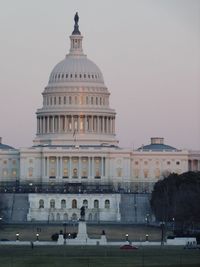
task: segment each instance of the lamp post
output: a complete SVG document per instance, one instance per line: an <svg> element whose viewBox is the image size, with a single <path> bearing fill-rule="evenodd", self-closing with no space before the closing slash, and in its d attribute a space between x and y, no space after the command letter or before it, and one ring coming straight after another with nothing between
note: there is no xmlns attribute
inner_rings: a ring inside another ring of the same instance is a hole
<svg viewBox="0 0 200 267"><path fill-rule="evenodd" d="M63 223L64 231L64 244L66 244L66 229L67 223L65 223L67 222Z"/></svg>
<svg viewBox="0 0 200 267"><path fill-rule="evenodd" d="M173 224L173 234L174 236L175 226L175 218L174 217L172 218Z"/></svg>
<svg viewBox="0 0 200 267"><path fill-rule="evenodd" d="M124 236L126 237L126 241L128 242L128 233Z"/></svg>
<svg viewBox="0 0 200 267"><path fill-rule="evenodd" d="M16 241L19 241L19 233L16 233Z"/></svg>
<svg viewBox="0 0 200 267"><path fill-rule="evenodd" d="M39 233L36 233L36 240L39 241Z"/></svg>
<svg viewBox="0 0 200 267"><path fill-rule="evenodd" d="M165 230L165 223L163 220L161 223L160 221L161 231L161 245L164 245L165 233L164 234Z"/></svg>
<svg viewBox="0 0 200 267"><path fill-rule="evenodd" d="M148 240L149 242L149 235L147 233L145 237L147 242Z"/></svg>

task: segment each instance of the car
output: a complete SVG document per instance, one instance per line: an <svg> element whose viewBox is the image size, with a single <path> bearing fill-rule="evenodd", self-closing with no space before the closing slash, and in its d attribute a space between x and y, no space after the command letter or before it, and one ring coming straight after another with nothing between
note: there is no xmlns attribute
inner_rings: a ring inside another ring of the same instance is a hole
<svg viewBox="0 0 200 267"><path fill-rule="evenodd" d="M124 244L126 245L122 245L120 248L120 249L125 250L136 250L139 248L136 246L128 244Z"/></svg>

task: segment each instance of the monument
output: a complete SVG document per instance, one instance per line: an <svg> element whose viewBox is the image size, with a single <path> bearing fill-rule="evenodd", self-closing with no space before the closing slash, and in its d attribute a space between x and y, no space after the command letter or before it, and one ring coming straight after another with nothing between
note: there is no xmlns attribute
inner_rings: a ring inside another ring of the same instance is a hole
<svg viewBox="0 0 200 267"><path fill-rule="evenodd" d="M85 208L83 205L80 210L80 218L78 224L78 231L77 235L76 240L80 241L82 243L87 243L88 239L87 230L85 219Z"/></svg>

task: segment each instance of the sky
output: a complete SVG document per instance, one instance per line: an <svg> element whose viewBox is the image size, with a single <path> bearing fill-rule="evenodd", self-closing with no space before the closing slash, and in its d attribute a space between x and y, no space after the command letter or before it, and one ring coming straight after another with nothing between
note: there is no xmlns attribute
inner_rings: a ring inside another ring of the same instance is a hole
<svg viewBox="0 0 200 267"><path fill-rule="evenodd" d="M0 134L3 138L3 142L17 148L31 146L36 132L36 109L42 107L42 92L47 84L51 70L68 53L70 44L69 36L72 32L74 23L73 18L77 10L79 14L79 28L84 37L83 42L84 53L99 66L103 74L106 86L111 94L110 99L110 106L116 110L116 133L121 146L135 149L142 145L150 143L150 137L165 137L165 143L181 149L187 149L200 150L200 7L200 0L194 0L79 0L20 0L16 1L6 0L0 0Z"/></svg>

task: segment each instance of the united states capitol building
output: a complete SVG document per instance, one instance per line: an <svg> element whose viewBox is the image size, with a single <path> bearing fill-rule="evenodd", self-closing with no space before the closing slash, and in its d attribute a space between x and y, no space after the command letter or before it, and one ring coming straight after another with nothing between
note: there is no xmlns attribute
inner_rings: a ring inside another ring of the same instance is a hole
<svg viewBox="0 0 200 267"><path fill-rule="evenodd" d="M1 198L4 204L2 213L8 221L63 221L78 220L81 206L86 207L86 221L95 221L142 222L151 215L149 200L154 183L173 172L179 174L190 170L195 171L200 170L200 152L196 151L181 150L165 144L164 138L154 137L150 139L150 143L135 150L121 148L116 137L115 126L116 112L109 104L110 93L105 84L102 73L98 66L94 63L84 54L82 46L83 37L79 31L78 18L76 13L74 29L70 37L70 49L66 57L53 68L47 85L42 93L43 99L43 106L36 111L37 124L36 135L32 147L17 149L3 143L3 138L0 139L0 178Z"/></svg>

